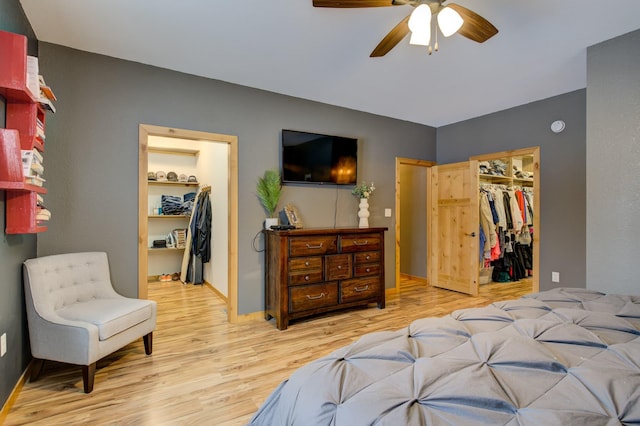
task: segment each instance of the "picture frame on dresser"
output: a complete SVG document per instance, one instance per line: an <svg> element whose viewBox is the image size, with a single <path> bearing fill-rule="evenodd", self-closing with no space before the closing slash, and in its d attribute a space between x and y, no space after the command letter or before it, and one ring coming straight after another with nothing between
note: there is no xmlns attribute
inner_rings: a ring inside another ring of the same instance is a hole
<svg viewBox="0 0 640 426"><path fill-rule="evenodd" d="M283 210L286 216L289 225L293 225L297 229L303 228L302 221L300 215L296 206L290 203L285 206Z"/></svg>

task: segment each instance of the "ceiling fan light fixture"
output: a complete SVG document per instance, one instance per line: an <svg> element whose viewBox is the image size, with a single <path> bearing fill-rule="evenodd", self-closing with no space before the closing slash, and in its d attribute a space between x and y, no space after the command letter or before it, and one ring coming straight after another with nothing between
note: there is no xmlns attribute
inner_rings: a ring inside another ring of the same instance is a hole
<svg viewBox="0 0 640 426"><path fill-rule="evenodd" d="M425 4L422 4L415 8L410 17L408 22L408 26L411 33L410 44L417 45L428 46L430 42L431 32L431 10L429 6Z"/></svg>
<svg viewBox="0 0 640 426"><path fill-rule="evenodd" d="M442 33L446 38L454 34L460 29L464 22L464 21L460 14L456 11L449 7L445 7L438 13L437 17L438 25Z"/></svg>

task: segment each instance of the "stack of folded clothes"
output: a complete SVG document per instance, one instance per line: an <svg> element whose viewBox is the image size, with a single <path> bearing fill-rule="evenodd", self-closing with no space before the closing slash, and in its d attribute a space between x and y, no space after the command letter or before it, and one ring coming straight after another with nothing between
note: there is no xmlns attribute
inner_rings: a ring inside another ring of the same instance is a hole
<svg viewBox="0 0 640 426"><path fill-rule="evenodd" d="M500 176L505 176L506 174L507 167L506 163L500 160L491 160L489 161L483 161L479 162L479 170L481 174Z"/></svg>

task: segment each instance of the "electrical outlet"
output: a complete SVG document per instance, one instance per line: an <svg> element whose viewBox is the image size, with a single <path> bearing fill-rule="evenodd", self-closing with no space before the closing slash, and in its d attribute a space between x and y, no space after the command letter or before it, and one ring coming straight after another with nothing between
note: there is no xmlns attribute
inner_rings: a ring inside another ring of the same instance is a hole
<svg viewBox="0 0 640 426"><path fill-rule="evenodd" d="M559 283L560 281L560 273L558 272L552 272L552 279L551 277L552 282Z"/></svg>
<svg viewBox="0 0 640 426"><path fill-rule="evenodd" d="M0 338L0 357L2 357L6 354L7 350L6 335L6 333L3 333Z"/></svg>

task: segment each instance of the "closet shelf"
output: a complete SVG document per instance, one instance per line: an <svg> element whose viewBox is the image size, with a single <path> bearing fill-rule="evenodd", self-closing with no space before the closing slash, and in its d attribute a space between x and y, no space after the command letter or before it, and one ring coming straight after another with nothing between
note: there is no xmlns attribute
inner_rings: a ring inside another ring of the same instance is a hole
<svg viewBox="0 0 640 426"><path fill-rule="evenodd" d="M186 219L190 218L190 215L149 215L148 218L153 219Z"/></svg>
<svg viewBox="0 0 640 426"><path fill-rule="evenodd" d="M195 187L199 186L199 182L183 182L161 181L155 181L149 180L147 181L149 185L170 186L178 186Z"/></svg>
<svg viewBox="0 0 640 426"><path fill-rule="evenodd" d="M195 156L199 155L199 150L194 149L178 148L151 147L148 147L148 152L151 153L161 154L178 155L182 155Z"/></svg>
<svg viewBox="0 0 640 426"><path fill-rule="evenodd" d="M479 174L479 177L483 180L493 181L498 183L505 182L511 182L513 178L506 176L497 175L485 174Z"/></svg>
<svg viewBox="0 0 640 426"><path fill-rule="evenodd" d="M186 249L184 248L177 248L173 247L157 248L149 247L148 250L150 252L162 252L179 251L183 251Z"/></svg>
<svg viewBox="0 0 640 426"><path fill-rule="evenodd" d="M527 178L515 178L514 176L513 181L514 183L518 183L524 186L528 185L529 186L533 185L533 179Z"/></svg>

